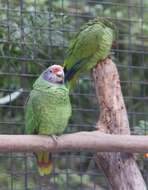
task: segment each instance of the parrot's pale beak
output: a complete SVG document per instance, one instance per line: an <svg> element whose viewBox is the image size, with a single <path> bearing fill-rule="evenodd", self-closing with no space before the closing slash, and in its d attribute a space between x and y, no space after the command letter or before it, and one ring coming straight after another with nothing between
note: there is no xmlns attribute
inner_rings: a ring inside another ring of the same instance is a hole
<svg viewBox="0 0 148 190"><path fill-rule="evenodd" d="M58 71L56 74L57 77L63 79L64 79L64 73L62 71Z"/></svg>

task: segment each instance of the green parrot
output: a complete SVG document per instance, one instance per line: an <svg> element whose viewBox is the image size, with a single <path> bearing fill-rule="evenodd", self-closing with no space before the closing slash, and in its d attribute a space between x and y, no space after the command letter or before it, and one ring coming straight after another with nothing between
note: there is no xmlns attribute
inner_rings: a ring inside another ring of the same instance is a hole
<svg viewBox="0 0 148 190"><path fill-rule="evenodd" d="M28 134L49 135L53 136L62 134L66 127L68 123L68 121L71 115L71 106L69 96L69 91L66 87L64 83L64 73L63 69L64 68L59 65L52 65L43 72L35 82L33 86L33 89L30 94L28 101L26 105L25 119L26 127L26 133ZM34 153L36 157L37 160L38 170L41 176L43 176L51 173L52 170L51 153L47 152L43 152L39 151L41 152L36 152Z"/></svg>
<svg viewBox="0 0 148 190"><path fill-rule="evenodd" d="M87 23L83 25L79 32L78 32L70 43L67 52L64 62L65 80L66 84L67 82L70 88L74 85L77 78L80 73L83 73L90 70L96 65L98 61L100 61L104 59L109 55L112 44L114 39L115 31L115 26L110 21L106 19L97 18L93 20L91 20Z"/></svg>

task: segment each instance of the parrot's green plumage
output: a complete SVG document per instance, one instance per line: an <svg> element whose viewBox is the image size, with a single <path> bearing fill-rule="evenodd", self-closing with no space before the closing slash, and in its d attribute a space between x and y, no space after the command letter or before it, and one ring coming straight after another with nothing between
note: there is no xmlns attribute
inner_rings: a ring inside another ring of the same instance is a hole
<svg viewBox="0 0 148 190"><path fill-rule="evenodd" d="M57 65L53 65L43 72L33 85L33 90L31 91L29 99L27 103L26 110L26 131L28 134L51 135L57 135L62 134L66 127L70 116L71 116L71 106L69 98L69 91L65 86L63 83L64 79L64 74L63 69L62 67ZM51 157L49 153L45 152L37 152L39 153L35 153L40 174L40 175L44 175L50 173L51 169L51 160L50 162Z"/></svg>
<svg viewBox="0 0 148 190"><path fill-rule="evenodd" d="M27 124L26 128L27 132L31 134L34 133L45 135L61 134L65 128L67 124L69 116L70 116L69 93L68 89L63 85L56 85L48 84L48 82L44 81L40 78L35 82L34 88L31 92L29 100L27 104L26 120Z"/></svg>
<svg viewBox="0 0 148 190"><path fill-rule="evenodd" d="M67 53L66 57L64 61L64 66L66 74L65 78L65 82L72 84L78 76L79 74L87 71L93 68L97 63L99 61L104 59L109 55L112 44L114 37L115 32L114 31L114 26L110 21L103 19L93 19L95 20L91 20L83 26L82 27L71 42L67 51Z"/></svg>

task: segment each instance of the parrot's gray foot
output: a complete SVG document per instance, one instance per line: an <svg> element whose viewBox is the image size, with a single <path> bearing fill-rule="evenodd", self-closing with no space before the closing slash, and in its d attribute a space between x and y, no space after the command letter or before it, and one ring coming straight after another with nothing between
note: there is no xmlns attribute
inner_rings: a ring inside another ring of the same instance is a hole
<svg viewBox="0 0 148 190"><path fill-rule="evenodd" d="M58 136L54 135L51 136L53 140L56 144L57 145L58 144L57 139L58 141Z"/></svg>

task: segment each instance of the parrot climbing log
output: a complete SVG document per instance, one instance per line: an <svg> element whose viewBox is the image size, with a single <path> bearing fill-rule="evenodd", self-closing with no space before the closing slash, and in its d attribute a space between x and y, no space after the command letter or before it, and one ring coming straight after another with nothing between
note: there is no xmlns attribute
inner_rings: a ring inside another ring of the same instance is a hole
<svg viewBox="0 0 148 190"><path fill-rule="evenodd" d="M65 82L68 83L70 88L75 84L76 79L80 73L83 73L90 70L96 65L98 61L100 61L104 59L109 55L110 51L113 41L115 33L115 26L110 21L106 19L97 18L93 20L91 20L87 23L83 25L79 32L78 32L70 43L70 44L68 48L66 57L64 61L64 69L66 73L65 78Z"/></svg>
<svg viewBox="0 0 148 190"><path fill-rule="evenodd" d="M64 82L64 72L62 67L58 65L53 65L48 68L43 72L35 82L33 86L33 89L30 94L26 107L26 113L25 117L26 123L26 133L28 134L51 135L58 135L62 133L65 129L68 123L68 121L71 115L71 106L69 96L69 90L65 87ZM49 152L38 152L34 153L36 157L37 160L38 170L41 176L45 175L50 174L52 170L51 155Z"/></svg>

